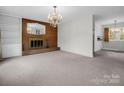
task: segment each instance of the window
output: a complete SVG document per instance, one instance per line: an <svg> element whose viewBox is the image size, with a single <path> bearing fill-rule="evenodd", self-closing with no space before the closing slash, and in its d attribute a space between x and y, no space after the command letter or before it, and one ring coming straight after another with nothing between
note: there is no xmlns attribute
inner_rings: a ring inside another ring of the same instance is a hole
<svg viewBox="0 0 124 93"><path fill-rule="evenodd" d="M116 28L110 28L109 31L109 41L124 41L124 27L120 27Z"/></svg>

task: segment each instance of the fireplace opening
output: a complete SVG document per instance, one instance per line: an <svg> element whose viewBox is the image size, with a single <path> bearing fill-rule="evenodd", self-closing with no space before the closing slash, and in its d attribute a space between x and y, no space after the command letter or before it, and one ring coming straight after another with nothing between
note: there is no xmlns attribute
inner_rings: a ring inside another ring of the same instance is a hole
<svg viewBox="0 0 124 93"><path fill-rule="evenodd" d="M29 42L29 48L43 48L43 40L35 39L30 39Z"/></svg>

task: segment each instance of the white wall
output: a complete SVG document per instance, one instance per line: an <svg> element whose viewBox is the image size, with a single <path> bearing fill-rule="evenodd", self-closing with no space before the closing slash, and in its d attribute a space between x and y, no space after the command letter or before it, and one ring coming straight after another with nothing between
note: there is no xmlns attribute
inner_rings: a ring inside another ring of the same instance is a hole
<svg viewBox="0 0 124 93"><path fill-rule="evenodd" d="M101 22L95 22L95 49L93 50L97 51L101 50L103 47L103 42L102 41L98 41L97 38L97 37L101 36L99 37L103 37L103 30Z"/></svg>
<svg viewBox="0 0 124 93"><path fill-rule="evenodd" d="M0 61L2 58L2 49L1 38L1 27L0 29Z"/></svg>
<svg viewBox="0 0 124 93"><path fill-rule="evenodd" d="M93 45L93 33L92 29L93 29L92 25L93 17L92 15L82 15L84 16L75 19L71 21L61 24L59 28L58 39L58 45L61 49L61 50L70 52L86 56L91 57L93 57L93 49L92 51Z"/></svg>
<svg viewBox="0 0 124 93"><path fill-rule="evenodd" d="M12 17L10 16L0 15L0 23L1 35L2 51L2 57L4 58L16 56L21 56L22 54L22 29L21 31L22 26L21 25L22 23L20 18Z"/></svg>
<svg viewBox="0 0 124 93"><path fill-rule="evenodd" d="M103 45L103 49L114 50L120 51L124 51L124 41L111 41L107 42L104 42Z"/></svg>

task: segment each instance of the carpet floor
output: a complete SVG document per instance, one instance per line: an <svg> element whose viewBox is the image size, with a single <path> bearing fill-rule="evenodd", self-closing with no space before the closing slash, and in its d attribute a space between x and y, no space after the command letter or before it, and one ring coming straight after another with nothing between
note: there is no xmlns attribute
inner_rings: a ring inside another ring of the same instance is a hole
<svg viewBox="0 0 124 93"><path fill-rule="evenodd" d="M27 86L27 85L31 86L35 85L48 86L94 86L115 86L115 85L119 86L123 86L124 84L124 53L119 53L107 51L101 51L97 53L96 52L96 57L92 58L87 57L70 53L61 51L56 51L52 52L38 54L18 57L6 59L0 62L0 85L3 86Z"/></svg>

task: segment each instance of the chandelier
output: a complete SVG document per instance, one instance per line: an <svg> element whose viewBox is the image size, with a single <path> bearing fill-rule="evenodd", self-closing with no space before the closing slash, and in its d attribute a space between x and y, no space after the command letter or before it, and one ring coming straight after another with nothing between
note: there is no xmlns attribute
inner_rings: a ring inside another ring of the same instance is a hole
<svg viewBox="0 0 124 93"><path fill-rule="evenodd" d="M59 23L62 19L62 17L59 13L57 7L58 6L53 6L53 12L54 13L50 14L49 13L48 20L51 26L56 27L58 25L56 24L60 24Z"/></svg>
<svg viewBox="0 0 124 93"><path fill-rule="evenodd" d="M117 29L117 20L114 20L114 31L117 32L118 32Z"/></svg>

